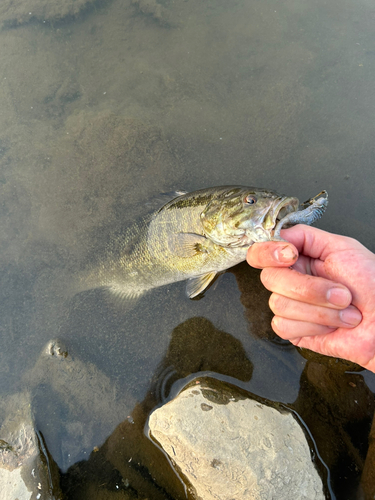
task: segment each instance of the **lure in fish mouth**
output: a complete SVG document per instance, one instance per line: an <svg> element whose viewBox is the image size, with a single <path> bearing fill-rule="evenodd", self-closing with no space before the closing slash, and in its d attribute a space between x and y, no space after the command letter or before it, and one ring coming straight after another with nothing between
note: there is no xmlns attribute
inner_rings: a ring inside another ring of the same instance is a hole
<svg viewBox="0 0 375 500"><path fill-rule="evenodd" d="M282 197L281 199L276 201L270 208L266 216L263 224L263 228L267 231L271 230L271 234L267 232L267 237L270 234L274 236L272 232L281 221L290 213L294 213L298 210L299 202L297 198L292 198Z"/></svg>
<svg viewBox="0 0 375 500"><path fill-rule="evenodd" d="M316 221L322 216L326 209L328 204L328 192L324 190L300 205L301 210L295 211L290 211L287 213L283 213L281 217L277 217L278 222L274 231L273 239L281 239L280 234L281 229L285 224L288 228L293 225L301 223L309 225L313 224Z"/></svg>
<svg viewBox="0 0 375 500"><path fill-rule="evenodd" d="M267 189L239 186L220 186L177 195L155 212L125 230L123 234L108 242L108 252L82 283L86 283L86 289L100 287L106 288L123 299L139 296L150 289L180 281L187 280L186 290L188 297L193 298L202 293L217 276L229 268L245 260L248 249L253 243L272 240L281 240L280 233L282 227L300 223L311 224L322 215L328 203L328 194L324 191L300 206L297 198L284 196Z"/></svg>

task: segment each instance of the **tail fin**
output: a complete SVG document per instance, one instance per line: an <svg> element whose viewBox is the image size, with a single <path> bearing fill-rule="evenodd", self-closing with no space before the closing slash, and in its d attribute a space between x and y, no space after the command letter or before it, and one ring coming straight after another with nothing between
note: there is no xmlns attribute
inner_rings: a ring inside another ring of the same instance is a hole
<svg viewBox="0 0 375 500"><path fill-rule="evenodd" d="M75 275L65 269L59 268L55 269L47 268L40 273L38 278L34 287L35 305L36 303L34 318L37 328L45 329L49 330L49 335L57 335L61 327L69 314L69 309L71 301L76 294L82 291L78 285L79 281L75 279Z"/></svg>
<svg viewBox="0 0 375 500"><path fill-rule="evenodd" d="M117 314L125 314L134 308L138 302L140 294L132 296L120 293L108 287L98 287L95 283L93 279L85 280L86 274L80 270L76 270L66 268L46 269L40 275L34 289L36 299L35 318L39 328L47 328L50 336L55 336L59 335L60 330L66 322L73 309L91 307L98 300L105 302L106 306L111 309Z"/></svg>

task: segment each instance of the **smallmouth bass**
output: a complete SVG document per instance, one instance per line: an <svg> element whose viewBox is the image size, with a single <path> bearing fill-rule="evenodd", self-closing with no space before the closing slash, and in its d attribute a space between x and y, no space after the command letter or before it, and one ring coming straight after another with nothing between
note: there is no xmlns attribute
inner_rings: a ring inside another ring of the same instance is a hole
<svg viewBox="0 0 375 500"><path fill-rule="evenodd" d="M267 189L239 186L225 186L204 189L179 195L168 202L159 209L128 228L123 234L114 238L108 242L105 256L96 268L92 269L81 281L80 290L103 287L124 299L140 296L150 289L180 281L187 280L186 291L189 298L194 298L205 290L218 274L245 260L248 248L254 243L271 240L281 240L280 233L282 225L293 225L299 223L311 224L321 216L327 205L328 199L325 191L303 204L300 211L298 198L284 196Z"/></svg>

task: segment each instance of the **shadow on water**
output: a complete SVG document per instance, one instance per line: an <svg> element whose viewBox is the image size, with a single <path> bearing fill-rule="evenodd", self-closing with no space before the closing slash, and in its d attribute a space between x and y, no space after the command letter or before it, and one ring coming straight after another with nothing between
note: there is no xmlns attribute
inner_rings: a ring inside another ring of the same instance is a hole
<svg viewBox="0 0 375 500"><path fill-rule="evenodd" d="M144 434L144 427L151 409L166 401L170 388L173 383L194 373L210 371L214 372L221 371L229 377L241 378L246 381L250 379L253 368L244 351L240 342L228 334L215 328L210 321L198 317L189 319L174 329L165 357L152 378L150 387L143 401L137 404L125 421L119 424L114 432L97 452L93 453L89 460L75 465L65 473L63 480L63 486L69 494L69 498L89 498L89 492L98 490L101 483L108 483L107 475L100 472L106 464L104 471L115 468L120 474L120 479L126 478L141 497L160 498L185 498L184 488L174 475L164 456ZM92 481L82 485L79 477L85 477L88 473ZM117 477L114 480L124 488L124 482Z"/></svg>
<svg viewBox="0 0 375 500"><path fill-rule="evenodd" d="M174 394L189 381L209 375L231 383L251 394L254 367L240 341L233 336L217 328L205 318L196 317L187 320L174 329L164 358L153 375L147 392L142 402L128 405L128 416L105 441L102 446L94 448L87 460L78 462L68 468L61 478L62 491L70 498L74 499L111 497L110 492L125 490L130 498L185 498L184 488L173 472L167 459L144 434L144 428L151 410L167 401L170 393ZM284 406L295 411L308 430L313 446L324 466L321 473L327 468L331 473L330 489L335 492L336 498L353 497L362 472L368 445L367 439L374 409L373 395L364 382L362 375L349 370L357 367L332 359L324 359L308 354L308 360L300 374L298 398ZM78 413L80 422L89 433L90 422L108 419L108 413L113 414L116 404L121 410L116 412L119 419L127 412L118 399L130 401L125 392L115 396L114 400L105 400L103 408L97 401L109 387L103 387L103 373L88 363L83 363L73 355L74 368L68 368L69 375L80 380L76 390L71 386L69 397L74 399L73 406L69 408L69 399L59 386L64 370L52 370L46 374L46 361L40 365L39 370L44 372L43 394L39 408L38 387L34 399L37 426L44 428L55 419L74 420ZM57 421L48 437L50 443L58 441L57 450L65 442L82 439L82 435L68 425L64 434L57 437L55 430L58 426ZM53 402L54 412L46 410L46 385L54 390L47 392ZM252 309L246 311L249 318L255 319L259 312ZM61 408L58 416L52 416L60 402ZM268 332L266 343L274 341ZM63 363L71 358L69 353ZM29 385L33 377L28 375Z"/></svg>
<svg viewBox="0 0 375 500"><path fill-rule="evenodd" d="M139 359L136 349L142 349L144 344L135 345L136 340L128 330L142 311L140 305L130 312L114 314L113 306L97 292L78 297L73 302L64 328L60 332L66 343L59 340L49 343L61 356L49 356L43 351L34 367L23 376L24 384L31 390L36 426L41 429L50 453L62 470L61 489L68 499L113 498L122 490L127 498L180 499L186 498L185 486L180 482L163 453L147 438L144 429L150 412L173 396L188 382L208 375L234 385L256 399L294 411L307 430L311 447L327 489L327 498L354 498L364 466L374 406L373 394L368 388L357 365L300 350L277 338L269 328L270 314L267 305L268 292L260 285L259 272L241 264L229 273L235 276L241 295L246 321L240 328L246 327L247 335L242 337L239 331L230 334L215 326L213 322L201 316L191 317L176 326L159 351L162 359L156 364L138 368L137 376L142 373L147 382L142 400L140 391L131 386L137 381L128 350L134 349L132 356ZM152 311L153 321L158 329L162 316L169 314L163 308L177 306L172 315L179 316L177 300L161 297L159 307L163 312ZM153 349L156 356L160 339L151 330L148 342L155 342ZM202 304L216 294L215 289L197 304ZM92 343L91 338L101 338L99 342Z"/></svg>
<svg viewBox="0 0 375 500"><path fill-rule="evenodd" d="M269 293L260 285L259 272L242 263L221 276L200 300L188 301L182 282L156 289L123 308L111 303L99 289L75 295L72 283L89 261L99 259L111 234L121 230L152 208L161 193L182 189L189 191L215 185L241 184L268 187L303 200L327 188L331 203L319 226L326 230L353 236L375 251L373 188L374 184L375 45L374 8L368 0L296 1L185 1L129 0L56 2L2 0L0 7L0 103L0 363L1 421L11 418L20 393L23 408L31 408L44 465L55 462L66 499L143 498L185 499L185 490L164 456L143 433L150 411L170 398L187 381L209 374L265 401L282 405L296 412L310 434L312 446L329 472L326 482L333 498L355 499L363 470L368 492L374 487L374 450L371 426L374 409L375 376L352 364L300 350L275 336L270 327Z"/></svg>

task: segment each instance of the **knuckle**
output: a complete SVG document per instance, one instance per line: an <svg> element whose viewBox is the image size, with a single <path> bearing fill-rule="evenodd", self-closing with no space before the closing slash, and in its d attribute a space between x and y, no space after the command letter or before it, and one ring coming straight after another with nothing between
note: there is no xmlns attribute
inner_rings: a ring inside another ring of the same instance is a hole
<svg viewBox="0 0 375 500"><path fill-rule="evenodd" d="M287 335L285 331L285 323L283 319L283 318L276 316L275 315L271 323L272 328L277 335L284 339L287 339Z"/></svg>
<svg viewBox="0 0 375 500"><path fill-rule="evenodd" d="M269 306L273 313L278 315L279 316L283 316L287 309L289 300L285 297L281 295L274 293L270 296L269 302Z"/></svg>
<svg viewBox="0 0 375 500"><path fill-rule="evenodd" d="M278 281L280 274L281 269L269 267L262 270L260 277L262 283L267 289L272 291Z"/></svg>
<svg viewBox="0 0 375 500"><path fill-rule="evenodd" d="M309 275L299 274L298 279L293 287L293 291L298 298L300 298L305 299L305 298L310 296L315 287L316 284L315 277Z"/></svg>

